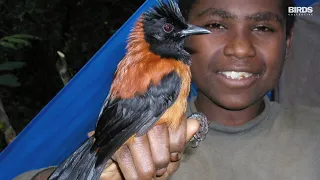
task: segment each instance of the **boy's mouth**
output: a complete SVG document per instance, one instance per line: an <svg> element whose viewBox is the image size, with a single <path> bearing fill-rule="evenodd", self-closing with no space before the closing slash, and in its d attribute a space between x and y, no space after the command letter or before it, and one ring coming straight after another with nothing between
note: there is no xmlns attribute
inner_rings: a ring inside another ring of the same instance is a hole
<svg viewBox="0 0 320 180"><path fill-rule="evenodd" d="M227 78L230 78L234 80L240 80L244 78L248 78L254 75L254 74L248 72L244 72L228 71L222 71L224 72L219 72L217 73L221 74Z"/></svg>
<svg viewBox="0 0 320 180"><path fill-rule="evenodd" d="M221 71L217 72L217 78L224 84L231 88L243 88L248 87L255 83L260 77L259 78L259 74L250 72L242 71L234 71L230 70L232 71Z"/></svg>

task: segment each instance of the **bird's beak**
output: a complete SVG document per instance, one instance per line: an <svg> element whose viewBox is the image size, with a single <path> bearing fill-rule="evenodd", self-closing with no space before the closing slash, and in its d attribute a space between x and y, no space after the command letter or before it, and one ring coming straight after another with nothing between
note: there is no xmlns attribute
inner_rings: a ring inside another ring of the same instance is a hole
<svg viewBox="0 0 320 180"><path fill-rule="evenodd" d="M184 37L194 35L208 34L212 34L210 33L212 32L204 28L197 26L189 24L188 25L187 29L185 29L177 33L176 36L180 37Z"/></svg>

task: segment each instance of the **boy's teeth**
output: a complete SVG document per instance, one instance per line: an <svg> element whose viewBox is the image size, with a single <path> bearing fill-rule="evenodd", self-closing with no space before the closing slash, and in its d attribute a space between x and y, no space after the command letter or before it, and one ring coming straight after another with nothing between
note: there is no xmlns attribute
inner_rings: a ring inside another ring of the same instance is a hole
<svg viewBox="0 0 320 180"><path fill-rule="evenodd" d="M252 73L244 72L243 72L228 71L224 72L219 72L222 74L228 77L228 78L235 79L239 79L251 77L253 75Z"/></svg>

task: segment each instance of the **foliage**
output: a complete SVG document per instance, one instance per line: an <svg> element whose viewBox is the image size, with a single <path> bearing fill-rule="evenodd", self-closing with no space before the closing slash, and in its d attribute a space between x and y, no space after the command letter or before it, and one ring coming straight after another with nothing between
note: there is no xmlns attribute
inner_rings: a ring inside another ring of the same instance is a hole
<svg viewBox="0 0 320 180"><path fill-rule="evenodd" d="M68 62L68 68L74 74L80 70L83 66L117 30L136 10L145 0L136 0L132 1L120 0L52 0L48 1L42 0L0 0L0 64L0 76L5 78L1 82L10 82L0 88L0 97L14 129L19 133L40 111L58 92L64 86L56 69L56 63L59 57L56 52L60 51L64 53Z"/></svg>
<svg viewBox="0 0 320 180"><path fill-rule="evenodd" d="M30 47L31 45L31 43L27 40L39 40L40 38L31 35L25 34L15 34L17 35L5 36L0 39L0 46L8 48L11 48L16 50L23 47L27 46Z"/></svg>
<svg viewBox="0 0 320 180"><path fill-rule="evenodd" d="M0 72L6 71L10 72L5 74L1 75L0 76L0 87L1 85L13 87L17 87L21 85L18 81L18 77L12 74L13 70L22 68L25 64L25 62L17 61L5 61L7 62L2 62L0 65ZM5 48L7 48L17 50L24 47L31 47L31 44L29 40L39 40L40 38L26 34L15 34L17 35L5 36L0 39L0 47Z"/></svg>

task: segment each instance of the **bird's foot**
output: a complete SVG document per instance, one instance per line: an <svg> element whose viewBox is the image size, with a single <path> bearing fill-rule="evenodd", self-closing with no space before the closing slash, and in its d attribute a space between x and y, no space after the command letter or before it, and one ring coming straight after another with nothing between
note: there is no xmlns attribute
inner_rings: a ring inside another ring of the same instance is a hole
<svg viewBox="0 0 320 180"><path fill-rule="evenodd" d="M199 112L191 114L188 118L192 119L196 119L200 123L200 127L199 129L190 141L190 145L192 148L196 148L199 144L199 143L205 139L206 135L208 132L208 121L205 115Z"/></svg>

